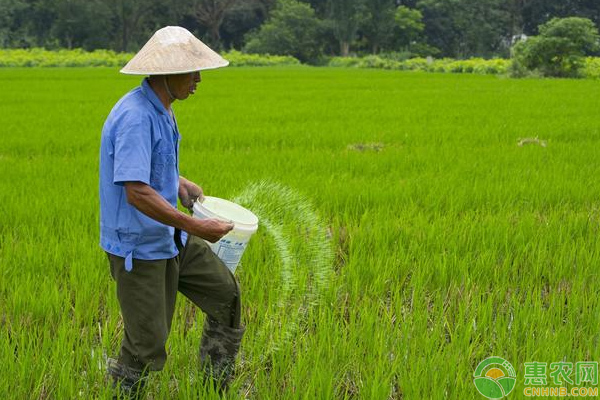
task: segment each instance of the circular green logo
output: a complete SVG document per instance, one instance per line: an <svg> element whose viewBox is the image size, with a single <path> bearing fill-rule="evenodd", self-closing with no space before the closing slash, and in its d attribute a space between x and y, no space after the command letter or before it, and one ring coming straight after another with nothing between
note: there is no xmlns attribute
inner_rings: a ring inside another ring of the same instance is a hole
<svg viewBox="0 0 600 400"><path fill-rule="evenodd" d="M516 372L512 365L506 360L500 357L490 357L479 363L474 373L474 383L478 391L484 396L490 399L500 399L508 395L514 389L516 382Z"/></svg>

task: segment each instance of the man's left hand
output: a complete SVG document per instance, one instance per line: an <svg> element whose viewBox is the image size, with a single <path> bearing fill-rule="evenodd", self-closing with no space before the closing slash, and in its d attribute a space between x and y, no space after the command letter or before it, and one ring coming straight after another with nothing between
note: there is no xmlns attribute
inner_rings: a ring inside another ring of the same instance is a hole
<svg viewBox="0 0 600 400"><path fill-rule="evenodd" d="M178 195L182 205L191 211L196 200L202 201L204 197L202 188L192 182L188 180L183 177L179 177L179 188Z"/></svg>

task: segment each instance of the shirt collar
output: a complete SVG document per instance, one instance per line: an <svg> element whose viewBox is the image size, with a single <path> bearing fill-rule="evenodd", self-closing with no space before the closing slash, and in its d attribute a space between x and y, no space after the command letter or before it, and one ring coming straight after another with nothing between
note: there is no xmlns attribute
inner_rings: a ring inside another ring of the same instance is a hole
<svg viewBox="0 0 600 400"><path fill-rule="evenodd" d="M160 113L164 114L168 116L169 115L166 109L152 88L149 83L148 78L144 78L142 82L141 89L142 87L142 92L146 97Z"/></svg>

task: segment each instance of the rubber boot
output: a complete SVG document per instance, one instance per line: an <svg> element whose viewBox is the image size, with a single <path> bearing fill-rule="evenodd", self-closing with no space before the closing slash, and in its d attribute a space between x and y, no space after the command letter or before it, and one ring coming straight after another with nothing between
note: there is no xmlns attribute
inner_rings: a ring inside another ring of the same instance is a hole
<svg viewBox="0 0 600 400"><path fill-rule="evenodd" d="M204 323L203 333L200 346L200 363L205 375L205 379L211 379L216 390L222 393L226 391L235 374L235 359L240 347L241 341L246 327L232 328L218 322L210 317L207 317Z"/></svg>
<svg viewBox="0 0 600 400"><path fill-rule="evenodd" d="M116 360L109 358L107 361L107 371L111 379L112 379L113 387L117 392L113 398L114 400L121 399L142 399L144 394L144 389L147 376L143 371L123 365Z"/></svg>

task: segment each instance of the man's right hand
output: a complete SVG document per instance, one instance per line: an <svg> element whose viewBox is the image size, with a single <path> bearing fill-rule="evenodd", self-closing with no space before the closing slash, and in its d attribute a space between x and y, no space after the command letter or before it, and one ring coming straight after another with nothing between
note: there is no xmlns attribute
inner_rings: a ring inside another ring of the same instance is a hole
<svg viewBox="0 0 600 400"><path fill-rule="evenodd" d="M230 222L226 222L216 219L208 218L210 219L203 219L193 218L193 222L186 231L190 234L201 238L207 240L212 243L215 243L233 229L234 224Z"/></svg>
<svg viewBox="0 0 600 400"><path fill-rule="evenodd" d="M125 185L128 203L133 206L141 212L159 222L185 231L192 235L200 237L213 243L217 241L234 228L233 223L214 219L199 219L183 213L174 207L169 203L157 192L149 186L141 182L126 182Z"/></svg>

